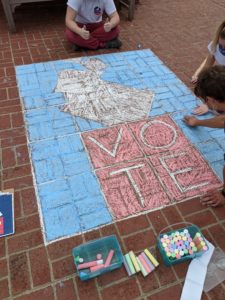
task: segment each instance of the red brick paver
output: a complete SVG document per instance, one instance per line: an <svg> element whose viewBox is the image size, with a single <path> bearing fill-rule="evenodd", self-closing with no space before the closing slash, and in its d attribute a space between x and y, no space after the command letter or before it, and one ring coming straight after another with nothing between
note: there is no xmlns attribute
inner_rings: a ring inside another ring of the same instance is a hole
<svg viewBox="0 0 225 300"><path fill-rule="evenodd" d="M139 274L131 278L127 276L123 268L88 282L81 282L74 272L71 249L82 242L110 234L116 234L124 253L129 250L139 251L148 246L152 246L153 252L157 234L167 225L183 221L193 222L200 226L207 238L215 245L225 250L225 230L224 222L225 212L224 208L211 209L202 207L197 199L186 201L167 208L115 223L90 232L45 246L44 247L32 177L29 156L26 141L26 134L17 86L14 66L18 65L97 54L93 51L86 53L74 52L65 40L63 32L64 28L65 0L47 3L28 4L16 8L15 17L18 33L9 34L2 8L0 3L0 190L7 188L15 188L15 206L16 234L0 240L0 299L34 300L108 300L162 300L179 299L188 264L186 263L169 268L162 265L152 274L145 279ZM131 22L127 21L127 12L123 8L121 12L121 38L123 42L122 51L133 50L140 48L149 48L188 85L191 75L207 53L207 45L215 29L225 15L225 1L199 0L180 1L150 0L140 0L135 10L135 19ZM203 294L202 300L225 300L224 283L219 285L207 294ZM111 50L101 50L96 53L107 53Z"/></svg>

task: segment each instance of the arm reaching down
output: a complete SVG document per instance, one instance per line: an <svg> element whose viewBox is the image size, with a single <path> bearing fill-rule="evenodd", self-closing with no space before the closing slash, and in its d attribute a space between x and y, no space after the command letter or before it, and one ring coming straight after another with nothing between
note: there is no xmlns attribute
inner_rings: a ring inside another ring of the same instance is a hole
<svg viewBox="0 0 225 300"><path fill-rule="evenodd" d="M198 76L202 70L211 66L215 63L215 60L214 55L210 54L208 54L204 61L202 63L197 70L196 70L191 79L191 81L194 85L197 82L198 78Z"/></svg>
<svg viewBox="0 0 225 300"><path fill-rule="evenodd" d="M188 115L186 115L183 120L186 124L192 127L201 126L213 128L224 128L225 116L223 115L218 116L214 117L215 118L201 120L196 118L196 117Z"/></svg>

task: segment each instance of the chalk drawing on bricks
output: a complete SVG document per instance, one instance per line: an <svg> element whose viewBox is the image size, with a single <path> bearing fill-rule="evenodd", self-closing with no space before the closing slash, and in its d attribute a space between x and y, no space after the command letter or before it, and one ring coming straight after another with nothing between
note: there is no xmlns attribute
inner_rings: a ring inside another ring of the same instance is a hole
<svg viewBox="0 0 225 300"><path fill-rule="evenodd" d="M114 124L142 119L147 117L151 108L154 95L149 89L142 90L115 83L108 82L101 79L101 75L106 66L100 59L94 58L89 58L91 59L81 61L80 64L87 68L85 71L71 70L67 70L61 71L58 77L58 82L55 91L63 93L66 101L66 104L62 106L62 111L72 113L70 114L86 119L101 122L102 124L110 126Z"/></svg>

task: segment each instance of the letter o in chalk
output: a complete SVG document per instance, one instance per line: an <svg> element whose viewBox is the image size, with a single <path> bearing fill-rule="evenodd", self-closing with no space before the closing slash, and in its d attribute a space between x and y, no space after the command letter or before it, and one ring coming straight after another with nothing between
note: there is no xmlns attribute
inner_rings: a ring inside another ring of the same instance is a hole
<svg viewBox="0 0 225 300"><path fill-rule="evenodd" d="M140 134L142 142L148 147L155 149L161 149L168 148L175 144L177 137L177 133L174 127L162 121L156 120L151 121L147 122L149 123L145 123L141 129Z"/></svg>

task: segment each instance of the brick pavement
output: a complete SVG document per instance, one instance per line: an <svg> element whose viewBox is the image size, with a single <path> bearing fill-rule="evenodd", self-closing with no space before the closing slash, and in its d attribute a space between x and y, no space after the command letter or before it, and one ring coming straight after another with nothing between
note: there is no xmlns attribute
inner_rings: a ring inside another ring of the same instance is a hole
<svg viewBox="0 0 225 300"><path fill-rule="evenodd" d="M63 32L64 15L62 6L50 4L28 5L16 9L16 18L18 33L9 36L2 9L0 13L0 124L1 157L0 189L9 188L15 188L15 204L16 234L5 239L0 239L0 299L84 299L96 300L119 299L130 300L179 299L186 270L188 264L182 264L171 268L167 268L161 265L159 269L144 280L140 274L128 279L123 268L88 282L80 282L74 273L74 268L71 255L71 249L82 242L95 238L113 233L117 235L124 253L131 249L138 252L146 246L153 246L155 242L155 237L160 230L168 224L183 221L192 222L201 227L206 237L215 245L225 250L224 213L224 208L213 209L202 208L197 200L191 200L137 217L115 223L72 238L57 242L44 247L32 178L30 162L26 142L26 136L16 82L14 66L23 64L75 57L82 55L91 55L96 52L80 53L74 53L64 39ZM131 23L126 20L125 9L121 13L121 37L124 42L122 51L135 50L139 47L148 48L154 51L165 64L175 72L177 76L187 84L191 75L203 58L207 51L206 46L217 24L224 18L225 6L224 2L204 0L194 1L181 1L177 0L166 3L162 0L156 2L148 0L141 0L135 11L135 20ZM202 299L223 300L225 296L224 284L221 284L207 294L203 295ZM150 245L144 238L147 234L151 239ZM110 52L101 50L98 54ZM52 7L49 15L49 5Z"/></svg>

